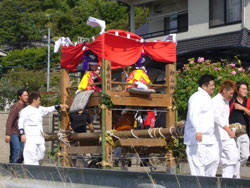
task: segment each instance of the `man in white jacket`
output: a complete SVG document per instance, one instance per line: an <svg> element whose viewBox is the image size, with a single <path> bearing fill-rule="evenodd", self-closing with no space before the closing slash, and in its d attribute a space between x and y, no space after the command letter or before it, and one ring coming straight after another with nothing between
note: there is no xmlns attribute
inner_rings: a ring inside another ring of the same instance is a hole
<svg viewBox="0 0 250 188"><path fill-rule="evenodd" d="M229 101L232 97L235 89L235 84L233 81L229 80L224 80L226 81L223 81L220 87L220 93L219 93L212 99L213 103L214 112L215 128L215 134L219 144L220 152L220 162L222 165L222 177L230 178L234 177L233 176L236 172L236 165L239 159L238 152L236 145L236 143L234 139L235 135L231 130L229 127Z"/></svg>
<svg viewBox="0 0 250 188"><path fill-rule="evenodd" d="M211 96L213 92L215 87L214 82L214 76L206 74L206 75L201 76L198 82L199 84L198 91L193 94L190 98L188 102L188 109L187 120L185 125L184 142L186 146L186 151L190 169L191 171L191 175L202 176L216 176L217 167L219 162L219 150L214 133L214 116L213 111L212 100Z"/></svg>
<svg viewBox="0 0 250 188"><path fill-rule="evenodd" d="M68 108L68 106L66 105L59 105L48 107L44 107L40 106L40 101L41 97L39 93L40 92L32 92L29 97L29 101L30 105L24 108L20 113L20 115L18 123L19 131L21 135L21 141L25 143L24 148L23 154L24 158L24 164L35 165L39 165L39 161L44 158L45 146L45 141L43 133L42 118L49 113L53 112L60 109L61 108Z"/></svg>

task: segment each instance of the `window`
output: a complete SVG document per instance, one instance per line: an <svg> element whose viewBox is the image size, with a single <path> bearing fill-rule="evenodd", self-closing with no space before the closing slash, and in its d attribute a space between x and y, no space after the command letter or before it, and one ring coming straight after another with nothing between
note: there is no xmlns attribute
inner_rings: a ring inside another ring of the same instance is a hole
<svg viewBox="0 0 250 188"><path fill-rule="evenodd" d="M209 23L210 27L222 26L224 25L237 23L241 22L241 0L210 0L209 3Z"/></svg>
<svg viewBox="0 0 250 188"><path fill-rule="evenodd" d="M165 34L174 33L184 32L188 30L188 12L186 11L182 11L184 12L175 13L177 14L172 14L164 18L164 28Z"/></svg>

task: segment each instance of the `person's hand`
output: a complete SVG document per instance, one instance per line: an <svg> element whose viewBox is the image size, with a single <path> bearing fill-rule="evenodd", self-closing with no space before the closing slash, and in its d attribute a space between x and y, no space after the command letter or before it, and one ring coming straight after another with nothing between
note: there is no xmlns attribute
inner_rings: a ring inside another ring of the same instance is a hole
<svg viewBox="0 0 250 188"><path fill-rule="evenodd" d="M224 129L228 134L230 138L235 138L235 133L227 126L222 127L224 128Z"/></svg>
<svg viewBox="0 0 250 188"><path fill-rule="evenodd" d="M25 143L26 141L26 136L25 135L21 135L21 142Z"/></svg>
<svg viewBox="0 0 250 188"><path fill-rule="evenodd" d="M244 107L241 105L237 103L235 103L234 106L235 109L238 110L244 110Z"/></svg>
<svg viewBox="0 0 250 188"><path fill-rule="evenodd" d="M202 140L202 133L201 132L197 132L196 135L196 140L199 142L203 141Z"/></svg>
<svg viewBox="0 0 250 188"><path fill-rule="evenodd" d="M60 104L60 108L63 110L65 110L69 108L69 106L65 104Z"/></svg>
<svg viewBox="0 0 250 188"><path fill-rule="evenodd" d="M11 137L8 135L5 136L5 141L6 143L10 143Z"/></svg>
<svg viewBox="0 0 250 188"><path fill-rule="evenodd" d="M235 138L235 133L229 129L229 131L227 131L230 138Z"/></svg>

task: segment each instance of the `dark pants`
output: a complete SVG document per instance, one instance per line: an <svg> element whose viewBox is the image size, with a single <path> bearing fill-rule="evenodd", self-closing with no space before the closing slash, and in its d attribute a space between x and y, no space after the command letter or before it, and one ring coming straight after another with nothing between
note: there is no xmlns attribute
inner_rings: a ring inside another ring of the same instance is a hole
<svg viewBox="0 0 250 188"><path fill-rule="evenodd" d="M19 135L15 134L11 134L10 137L11 137L10 144L10 163L22 163L23 161L23 153L24 143L21 142L21 139Z"/></svg>

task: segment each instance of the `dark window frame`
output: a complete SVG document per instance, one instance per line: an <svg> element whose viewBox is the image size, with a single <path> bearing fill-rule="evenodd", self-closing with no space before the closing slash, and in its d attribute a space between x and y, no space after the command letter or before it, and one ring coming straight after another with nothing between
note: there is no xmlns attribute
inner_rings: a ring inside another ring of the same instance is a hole
<svg viewBox="0 0 250 188"><path fill-rule="evenodd" d="M164 34L178 33L187 32L189 28L188 15L189 17L188 10L184 10L186 11L179 12L175 14L170 14L172 15L166 16L164 18ZM177 27L175 28L167 29L167 26L166 26L168 22L168 21L166 20L172 16L176 16L177 22L176 21ZM187 23L185 27L178 27L179 20L177 19L180 18L180 15L184 15L184 13L187 17ZM172 32L172 30L177 30L176 32Z"/></svg>
<svg viewBox="0 0 250 188"><path fill-rule="evenodd" d="M224 23L223 24L213 25L211 27L210 19L211 21L212 9L211 11L212 4L212 0L209 0L209 28L214 28L224 26L230 25L237 24L242 22L242 17L241 15L240 20L231 22L227 22L227 11L226 7L227 5L227 0L224 0ZM242 1L240 1L240 11L242 15ZM219 0L222 1L223 1L223 0Z"/></svg>

